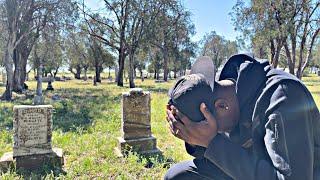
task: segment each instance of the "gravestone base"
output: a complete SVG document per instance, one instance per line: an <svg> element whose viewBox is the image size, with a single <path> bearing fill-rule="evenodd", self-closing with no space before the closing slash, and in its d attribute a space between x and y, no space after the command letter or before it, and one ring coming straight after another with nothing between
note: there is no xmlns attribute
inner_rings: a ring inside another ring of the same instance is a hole
<svg viewBox="0 0 320 180"><path fill-rule="evenodd" d="M20 156L13 158L13 153L11 152L6 153L1 157L0 162L0 171L6 171L15 166L17 171L38 171L44 169L42 168L53 169L62 169L64 164L64 161L63 150L59 148L52 148L53 152L52 153L42 154L28 155L24 156Z"/></svg>
<svg viewBox="0 0 320 180"><path fill-rule="evenodd" d="M2 172L6 171L10 169L13 169L14 167L13 152L8 152L4 154L3 154L1 158L0 159L0 172Z"/></svg>
<svg viewBox="0 0 320 180"><path fill-rule="evenodd" d="M156 143L156 138L152 136L151 137L141 138L136 139L132 139L126 140L121 137L118 138L118 147L115 148L115 152L118 157L122 157L128 155L128 152L136 152L140 155L150 156L153 155L161 154L161 151L157 148Z"/></svg>

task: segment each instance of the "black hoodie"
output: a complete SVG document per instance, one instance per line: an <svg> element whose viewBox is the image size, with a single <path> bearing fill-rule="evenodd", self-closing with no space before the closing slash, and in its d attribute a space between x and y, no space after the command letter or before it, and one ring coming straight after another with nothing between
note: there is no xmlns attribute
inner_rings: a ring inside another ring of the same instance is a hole
<svg viewBox="0 0 320 180"><path fill-rule="evenodd" d="M198 148L194 149L187 145L187 152L199 155L196 149L201 149L204 153L204 157L208 159L233 179L247 180L264 179L268 180L277 179L290 179L299 180L320 179L320 115L315 103L310 93L307 89L296 77L283 71L271 68L267 61L259 61L249 56L243 54L239 54L232 57L228 60L221 72L219 80L232 79L236 80L236 91L240 107L240 119L238 124L235 128L229 135L219 134L212 140L207 149Z"/></svg>

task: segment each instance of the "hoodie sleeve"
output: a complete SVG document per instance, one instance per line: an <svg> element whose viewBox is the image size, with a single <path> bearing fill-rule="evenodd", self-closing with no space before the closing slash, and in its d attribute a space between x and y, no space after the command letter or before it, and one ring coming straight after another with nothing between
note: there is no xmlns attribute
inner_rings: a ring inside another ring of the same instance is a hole
<svg viewBox="0 0 320 180"><path fill-rule="evenodd" d="M234 179L245 180L264 179L268 180L279 179L291 179L295 180L306 179L306 180L313 179L313 143L312 124L310 118L308 98L304 92L295 85L290 83L285 85L280 85L275 91L270 100L271 103L267 111L269 115L266 118L266 122L264 126L265 133L262 140L266 148L266 152L270 159L258 159L250 152L243 148L239 145L232 142L226 137L218 134L209 145L204 155L208 159L215 164L228 175Z"/></svg>
<svg viewBox="0 0 320 180"><path fill-rule="evenodd" d="M188 154L194 157L198 158L203 157L205 152L206 148L199 146L197 146L191 145L185 142L185 147Z"/></svg>

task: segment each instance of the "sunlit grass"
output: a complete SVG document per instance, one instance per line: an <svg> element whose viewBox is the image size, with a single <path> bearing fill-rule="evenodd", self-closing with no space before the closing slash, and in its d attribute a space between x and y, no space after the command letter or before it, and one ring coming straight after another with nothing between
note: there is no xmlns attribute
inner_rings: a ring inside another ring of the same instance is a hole
<svg viewBox="0 0 320 180"><path fill-rule="evenodd" d="M97 86L93 86L92 80L86 82L81 80L74 80L63 82L54 82L53 85L56 91L50 92L45 92L46 100L46 104L51 104L55 107L54 120L53 146L62 148L65 152L66 163L65 168L68 174L60 175L60 178L71 179L161 179L166 172L168 162L172 163L191 158L185 151L183 142L179 140L170 134L167 123L165 119L165 106L167 102L167 91L174 81L166 83L154 83L154 80L146 80L142 82L138 79L136 82L137 87L141 87L145 90L151 91L151 119L153 135L157 138L158 147L162 150L165 160L159 162L155 159L151 160L153 164L153 168L146 168L147 160L138 158L138 156L131 154L126 158L118 158L114 153L114 149L117 145L117 138L120 134L121 111L120 106L121 101L120 96L122 92L128 91L128 83L125 83L125 87L118 87L115 83L105 80ZM19 99L12 102L0 102L0 155L8 151L12 151L13 138L12 137L12 106L18 104L28 104L32 101ZM319 108L320 106L320 77L316 76L303 78L303 80L311 92ZM19 178L19 175L12 172L0 175L0 179L10 179ZM35 80L27 83L31 91L35 90L36 84ZM60 95L61 101L54 101L50 99L55 94ZM47 174L47 179L52 179L55 177L51 174ZM0 85L0 92L4 92L4 87ZM46 89L46 82L42 86Z"/></svg>

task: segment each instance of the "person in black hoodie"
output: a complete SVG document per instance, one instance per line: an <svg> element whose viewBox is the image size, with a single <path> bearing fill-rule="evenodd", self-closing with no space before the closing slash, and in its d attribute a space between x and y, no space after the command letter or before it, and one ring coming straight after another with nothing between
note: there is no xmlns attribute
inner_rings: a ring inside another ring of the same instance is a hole
<svg viewBox="0 0 320 180"><path fill-rule="evenodd" d="M220 73L219 80L214 82L213 94L214 98L213 106L214 114L206 104L202 103L198 110L203 114L204 120L199 121L190 119L182 113L174 105L169 105L166 118L169 123L172 134L186 142L187 152L196 158L192 160L181 162L172 166L165 175L164 179L228 179L251 180L260 179L264 180L283 179L303 180L320 179L320 118L319 111L310 93L300 80L292 75L280 70L272 68L267 61L261 61L244 54L239 54L233 56L229 59Z"/></svg>

